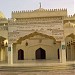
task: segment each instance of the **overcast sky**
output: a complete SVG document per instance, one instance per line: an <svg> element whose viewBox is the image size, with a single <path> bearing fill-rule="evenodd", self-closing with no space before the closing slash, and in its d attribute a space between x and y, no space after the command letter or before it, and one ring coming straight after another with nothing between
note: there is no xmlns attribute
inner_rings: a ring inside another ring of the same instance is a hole
<svg viewBox="0 0 75 75"><path fill-rule="evenodd" d="M58 8L56 9L61 8L67 8L68 12L68 14L72 15L71 14L73 15L74 13L74 0L0 0L0 11L2 11L7 18L10 18L11 16L11 12L14 11L28 10L34 10L39 8L39 2L41 2L42 6L42 8L49 9L55 8L54 9Z"/></svg>

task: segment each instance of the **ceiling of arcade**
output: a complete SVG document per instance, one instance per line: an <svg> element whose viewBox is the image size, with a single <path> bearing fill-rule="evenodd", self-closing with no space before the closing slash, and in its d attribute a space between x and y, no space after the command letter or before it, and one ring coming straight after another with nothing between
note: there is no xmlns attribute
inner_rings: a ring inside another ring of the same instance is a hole
<svg viewBox="0 0 75 75"><path fill-rule="evenodd" d="M3 42L7 39L1 36L0 37L0 48L3 47L4 47L4 43L6 42Z"/></svg>
<svg viewBox="0 0 75 75"><path fill-rule="evenodd" d="M3 38L5 37L0 36L0 41L3 41L7 38Z"/></svg>
<svg viewBox="0 0 75 75"><path fill-rule="evenodd" d="M70 45L74 45L75 47L75 34L71 33L73 34L69 34L71 35L66 36L65 41L67 46Z"/></svg>

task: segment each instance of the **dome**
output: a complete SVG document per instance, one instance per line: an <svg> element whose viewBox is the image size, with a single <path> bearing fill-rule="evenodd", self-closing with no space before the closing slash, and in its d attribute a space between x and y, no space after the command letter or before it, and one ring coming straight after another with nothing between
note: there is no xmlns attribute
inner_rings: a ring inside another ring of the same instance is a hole
<svg viewBox="0 0 75 75"><path fill-rule="evenodd" d="M45 11L45 9L41 8L37 9L33 11Z"/></svg>
<svg viewBox="0 0 75 75"><path fill-rule="evenodd" d="M0 18L5 18L4 14L0 11Z"/></svg>

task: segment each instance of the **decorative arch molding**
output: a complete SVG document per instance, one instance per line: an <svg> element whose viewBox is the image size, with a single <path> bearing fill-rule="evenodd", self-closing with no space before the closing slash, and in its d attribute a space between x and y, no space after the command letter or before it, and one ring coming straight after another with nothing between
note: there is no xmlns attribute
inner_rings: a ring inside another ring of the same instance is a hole
<svg viewBox="0 0 75 75"><path fill-rule="evenodd" d="M72 34L67 35L65 39L66 47L66 59L70 61L71 60L75 60L75 53L74 55L75 51L75 34L74 33L70 33Z"/></svg>
<svg viewBox="0 0 75 75"><path fill-rule="evenodd" d="M0 46L3 47L4 47L4 45L8 42L4 43L4 41L7 39L1 36L0 37Z"/></svg>
<svg viewBox="0 0 75 75"><path fill-rule="evenodd" d="M20 44L23 40L30 39L28 38L32 37L36 35L39 35L47 38L52 39L55 41L57 40L52 36L47 35L42 33L34 32L32 33L31 33L27 35L23 36L25 37L21 37L16 41L18 42L15 42Z"/></svg>
<svg viewBox="0 0 75 75"><path fill-rule="evenodd" d="M6 38L1 36L0 37L0 41L4 41Z"/></svg>
<svg viewBox="0 0 75 75"><path fill-rule="evenodd" d="M73 33L72 33L68 35L64 38L71 37L73 39L75 39L75 34Z"/></svg>

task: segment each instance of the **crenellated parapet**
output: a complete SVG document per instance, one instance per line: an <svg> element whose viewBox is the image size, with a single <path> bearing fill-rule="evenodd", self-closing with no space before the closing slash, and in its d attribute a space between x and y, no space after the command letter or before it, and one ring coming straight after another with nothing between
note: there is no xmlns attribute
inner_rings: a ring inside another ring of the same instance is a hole
<svg viewBox="0 0 75 75"><path fill-rule="evenodd" d="M44 11L47 12L45 11L49 12L47 11L52 12L59 11L57 12L62 11L66 11L68 10L64 8L60 9L48 9L38 8L40 9L33 10L29 10L17 11L12 11L12 13L28 13L38 11L36 12L40 11Z"/></svg>
<svg viewBox="0 0 75 75"><path fill-rule="evenodd" d="M33 10L19 11L12 11L12 18L29 18L42 17L46 17L59 16L67 16L67 9L48 9L38 8L40 9Z"/></svg>
<svg viewBox="0 0 75 75"><path fill-rule="evenodd" d="M68 19L72 20L70 19L75 19L75 14L73 15L69 15L66 17L63 18L65 19L69 20Z"/></svg>
<svg viewBox="0 0 75 75"><path fill-rule="evenodd" d="M5 18L0 18L0 25L5 24L7 25L8 24L8 20Z"/></svg>
<svg viewBox="0 0 75 75"><path fill-rule="evenodd" d="M64 23L66 23L70 21L71 22L75 23L75 15L70 15L66 17L64 17Z"/></svg>

